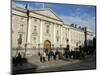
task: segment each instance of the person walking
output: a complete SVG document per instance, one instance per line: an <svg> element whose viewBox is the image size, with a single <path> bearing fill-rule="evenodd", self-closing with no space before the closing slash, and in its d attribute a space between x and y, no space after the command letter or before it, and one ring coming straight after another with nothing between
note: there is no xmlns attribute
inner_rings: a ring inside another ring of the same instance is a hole
<svg viewBox="0 0 100 75"><path fill-rule="evenodd" d="M53 57L55 61L56 59L56 55L57 53L55 49L53 51Z"/></svg>
<svg viewBox="0 0 100 75"><path fill-rule="evenodd" d="M46 60L46 54L44 50L41 50L39 53L40 58L40 62L43 62L43 64Z"/></svg>
<svg viewBox="0 0 100 75"><path fill-rule="evenodd" d="M45 63L46 59L46 54L44 50L43 52L43 63Z"/></svg>
<svg viewBox="0 0 100 75"><path fill-rule="evenodd" d="M16 61L15 65L16 67L19 63L20 66L24 65L22 63L22 57L20 53L19 52L17 58L16 56Z"/></svg>
<svg viewBox="0 0 100 75"><path fill-rule="evenodd" d="M40 58L40 62L44 61L43 60L43 50L40 50L39 54Z"/></svg>
<svg viewBox="0 0 100 75"><path fill-rule="evenodd" d="M48 50L48 55L47 53L48 59L48 61L50 61L51 55L51 50Z"/></svg>

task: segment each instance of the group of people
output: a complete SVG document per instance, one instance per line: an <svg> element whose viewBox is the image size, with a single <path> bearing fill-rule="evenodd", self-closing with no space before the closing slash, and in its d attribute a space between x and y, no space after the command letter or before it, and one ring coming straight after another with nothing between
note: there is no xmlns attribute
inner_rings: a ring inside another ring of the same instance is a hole
<svg viewBox="0 0 100 75"><path fill-rule="evenodd" d="M67 59L68 58L73 59L77 59L84 58L85 57L85 53L84 52L76 51L63 50L65 49L61 50L58 51L57 49L55 49L51 50L46 49L40 50L39 54L40 58L40 62L44 62L42 63L46 62L47 59L49 62L52 56L55 61L57 58L60 59Z"/></svg>
<svg viewBox="0 0 100 75"><path fill-rule="evenodd" d="M49 62L52 56L55 61L59 52L57 50L53 50L43 49L45 50L40 50L39 54L38 54L40 57L40 62L44 62L42 63L46 62L46 57Z"/></svg>
<svg viewBox="0 0 100 75"><path fill-rule="evenodd" d="M22 57L20 53L17 53L19 54L15 57L13 57L13 63L16 67L18 64L21 66L23 65L22 61Z"/></svg>
<svg viewBox="0 0 100 75"><path fill-rule="evenodd" d="M24 65L22 64L27 62L27 58L23 57L22 56L20 52L14 57L13 56L12 62L13 60L13 66L18 66L18 65L22 66Z"/></svg>

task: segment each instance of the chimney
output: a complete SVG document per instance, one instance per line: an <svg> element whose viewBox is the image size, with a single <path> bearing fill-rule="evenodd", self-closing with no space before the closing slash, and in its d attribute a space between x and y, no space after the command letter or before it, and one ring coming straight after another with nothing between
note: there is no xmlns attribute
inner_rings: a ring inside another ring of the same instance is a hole
<svg viewBox="0 0 100 75"><path fill-rule="evenodd" d="M74 24L71 24L72 27L74 27Z"/></svg>
<svg viewBox="0 0 100 75"><path fill-rule="evenodd" d="M77 24L75 24L75 28L77 28Z"/></svg>

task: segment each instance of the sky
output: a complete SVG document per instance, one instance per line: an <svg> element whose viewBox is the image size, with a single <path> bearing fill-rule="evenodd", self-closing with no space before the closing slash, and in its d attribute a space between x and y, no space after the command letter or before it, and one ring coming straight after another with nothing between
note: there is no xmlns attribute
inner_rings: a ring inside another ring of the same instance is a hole
<svg viewBox="0 0 100 75"><path fill-rule="evenodd" d="M51 3L36 2L31 1L33 2L18 1L14 1L14 0L12 2L12 6L14 7L18 6L24 8L25 8L25 5L28 4L31 10L32 9L36 9L39 8L37 9L42 8L49 8L54 11L55 14L64 21L65 24L69 24L69 25L73 23L73 24L77 24L79 26L85 27L85 26L91 29L92 29L92 30L95 36L95 33L96 29L95 31L96 23L96 6L87 5L83 5L69 4L65 4Z"/></svg>

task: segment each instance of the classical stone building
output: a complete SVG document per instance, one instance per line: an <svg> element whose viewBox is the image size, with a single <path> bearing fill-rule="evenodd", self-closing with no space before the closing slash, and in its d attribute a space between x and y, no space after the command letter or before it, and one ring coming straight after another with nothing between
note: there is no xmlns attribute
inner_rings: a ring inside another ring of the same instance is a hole
<svg viewBox="0 0 100 75"><path fill-rule="evenodd" d="M83 28L79 26L78 28L78 26L73 24L69 25L65 24L64 23L51 9L45 8L40 9L28 10L21 8L12 8L12 50L16 50L18 48L19 44L20 46L23 50L27 49L28 50L26 51L31 50L31 52L34 52L36 47L36 49L39 48L49 48L47 49L54 48L65 48L69 46L69 50L78 50L79 46L80 46L84 47L86 43L87 45L90 44L86 41L91 40L93 39L93 35L92 31L85 27Z"/></svg>

